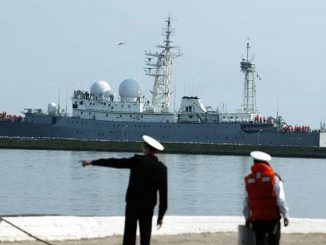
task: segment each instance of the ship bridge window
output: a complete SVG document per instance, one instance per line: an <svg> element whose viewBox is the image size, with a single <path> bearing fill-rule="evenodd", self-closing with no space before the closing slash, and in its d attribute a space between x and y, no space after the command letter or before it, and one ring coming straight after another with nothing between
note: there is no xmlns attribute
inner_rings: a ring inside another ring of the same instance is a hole
<svg viewBox="0 0 326 245"><path fill-rule="evenodd" d="M81 104L79 105L83 105L83 101L78 102Z"/></svg>
<svg viewBox="0 0 326 245"><path fill-rule="evenodd" d="M192 111L192 106L187 106L186 108L186 112L192 112L193 110Z"/></svg>

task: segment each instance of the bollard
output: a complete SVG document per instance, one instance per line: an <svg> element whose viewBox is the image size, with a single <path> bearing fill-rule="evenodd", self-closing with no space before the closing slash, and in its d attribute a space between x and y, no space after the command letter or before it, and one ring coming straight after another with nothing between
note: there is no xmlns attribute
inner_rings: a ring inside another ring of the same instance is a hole
<svg viewBox="0 0 326 245"><path fill-rule="evenodd" d="M238 230L239 236L238 245L254 245L256 244L255 239L255 234L252 230L248 229L245 225L240 225L238 226Z"/></svg>

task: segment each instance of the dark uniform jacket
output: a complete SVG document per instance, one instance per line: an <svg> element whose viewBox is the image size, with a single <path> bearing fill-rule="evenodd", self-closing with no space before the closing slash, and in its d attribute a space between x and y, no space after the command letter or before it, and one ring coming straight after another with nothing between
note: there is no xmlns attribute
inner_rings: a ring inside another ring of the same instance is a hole
<svg viewBox="0 0 326 245"><path fill-rule="evenodd" d="M162 220L167 208L167 167L161 162L160 162L156 156L134 155L134 157L117 159L116 158L102 159L92 161L92 165L120 168L130 168L130 176L129 183L126 195L126 202L137 207L153 209L157 202L157 192L159 192L159 214L158 218Z"/></svg>

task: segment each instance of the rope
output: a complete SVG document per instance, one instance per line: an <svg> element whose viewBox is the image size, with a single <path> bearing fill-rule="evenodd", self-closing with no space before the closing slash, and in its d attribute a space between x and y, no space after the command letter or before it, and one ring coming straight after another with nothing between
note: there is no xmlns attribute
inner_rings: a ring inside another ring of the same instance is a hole
<svg viewBox="0 0 326 245"><path fill-rule="evenodd" d="M44 243L48 245L54 245L50 243L37 237L26 231L17 226L5 219L1 217L0 218L0 222L3 221L7 223L13 227L21 231L31 237L35 239L40 242Z"/></svg>

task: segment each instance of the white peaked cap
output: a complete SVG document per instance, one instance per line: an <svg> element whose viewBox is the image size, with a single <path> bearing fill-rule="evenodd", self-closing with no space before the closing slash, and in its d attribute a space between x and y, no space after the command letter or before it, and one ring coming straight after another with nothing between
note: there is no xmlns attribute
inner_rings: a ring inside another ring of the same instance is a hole
<svg viewBox="0 0 326 245"><path fill-rule="evenodd" d="M143 135L142 137L145 142L152 147L157 150L162 151L164 150L164 146L159 142L153 138L147 135Z"/></svg>
<svg viewBox="0 0 326 245"><path fill-rule="evenodd" d="M264 152L260 151L252 151L250 154L251 157L256 160L266 161L267 162L271 160L272 159L271 155L268 154Z"/></svg>

